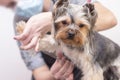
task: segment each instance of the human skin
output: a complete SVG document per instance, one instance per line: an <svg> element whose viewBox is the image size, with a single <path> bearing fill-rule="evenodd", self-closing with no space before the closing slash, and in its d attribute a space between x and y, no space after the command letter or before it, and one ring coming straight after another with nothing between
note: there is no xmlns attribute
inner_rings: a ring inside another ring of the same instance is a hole
<svg viewBox="0 0 120 80"><path fill-rule="evenodd" d="M52 12L45 12L46 13L39 14L32 17L31 18L28 22L27 21L26 27L24 31L21 35L15 36L15 39L22 42L23 43L22 48L25 49L35 48L36 52L37 51L36 44L37 46L38 38L43 36L39 34L44 34L48 31L50 31L52 24ZM94 3L96 9L98 13L98 18L96 23L96 27L95 29L96 31L100 31L108 29L114 27L117 23L117 21L113 13L102 5L101 3L97 2ZM33 71L33 75L34 75L36 80L50 80L50 79L52 80L59 78L59 76L63 77L65 76L61 76L59 73L61 69L61 67L54 65L56 64L58 65L62 62L57 61L59 62L54 63L51 69L50 69L45 65L42 67L38 68ZM45 11L49 10L48 9L47 7L49 4L48 5L46 4L44 4L44 10ZM48 76L46 79L46 75L41 75L45 73L49 73L47 74ZM56 72L56 74L55 74L53 74L56 69L58 69L58 72ZM68 74L71 76L72 73ZM56 75L57 73L58 74L57 77L56 76ZM33 25L34 27L34 28L32 27ZM65 60L66 62L68 61L66 60ZM67 79L70 77L66 78ZM45 5L46 5L47 5L46 7ZM52 69L53 67L54 69ZM64 71L63 72L64 74Z"/></svg>
<svg viewBox="0 0 120 80"><path fill-rule="evenodd" d="M74 80L73 77L73 73L72 72L74 67L72 63L70 61L66 60L64 56L62 54L60 57L60 52L58 56L57 54L58 57L55 62L50 69L46 66L48 65L43 65L43 66L34 70L33 69L33 73L35 80Z"/></svg>
<svg viewBox="0 0 120 80"><path fill-rule="evenodd" d="M23 43L22 48L26 50L26 49L35 48L35 49L37 52L36 47L38 40L38 38L43 36L46 33L51 30L52 22L52 12L44 12L42 13L41 13L30 18L26 25L26 27L22 34L20 35L15 36L14 38L17 40L22 42ZM96 31L100 31L108 29L114 27L117 23L117 21L113 13L102 5L101 3L97 2L94 3L96 9L98 13L98 18L96 23L96 27L95 29ZM35 27L32 27L33 26Z"/></svg>
<svg viewBox="0 0 120 80"><path fill-rule="evenodd" d="M66 57L62 56L61 57L57 56L59 57L59 61L57 58L56 62L55 62L50 70L48 69L47 65L45 65L32 71L35 78L35 80L59 80L57 79L61 80L65 79L66 80L73 80L73 76L72 72L73 68L73 64L70 64L72 63L64 58ZM16 5L19 0L0 0L0 5L3 6L7 7L8 8L14 9ZM44 0L44 6L43 11L48 11L48 9L50 5L51 4L47 4L45 3L50 3L50 0ZM47 23L48 22L46 25L42 25L48 27L48 29L47 27L48 31L50 29L49 27L51 23L50 17L51 13L50 16L49 13L47 13L43 15L45 15L48 15L49 17L47 18L46 16L46 21L48 19ZM45 29L46 31L46 28L43 27L43 29L40 29L44 32ZM42 20L43 19L45 19L45 17L43 16ZM39 19L35 21L35 22L39 21ZM30 21L30 20L28 21L31 23L32 23L32 19L31 22ZM46 23L41 23L41 25L44 24ZM67 73L68 74L65 74L65 70ZM46 33L42 33L44 34ZM36 16L37 18L37 15ZM63 60L60 60L61 59Z"/></svg>
<svg viewBox="0 0 120 80"><path fill-rule="evenodd" d="M13 9L16 5L19 0L0 0L0 5L3 6L10 8L12 8Z"/></svg>

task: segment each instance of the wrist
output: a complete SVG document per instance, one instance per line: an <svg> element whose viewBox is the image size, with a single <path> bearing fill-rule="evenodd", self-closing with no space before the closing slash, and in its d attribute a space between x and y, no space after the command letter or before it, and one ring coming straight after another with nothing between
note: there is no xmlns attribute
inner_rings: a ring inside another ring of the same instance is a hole
<svg viewBox="0 0 120 80"><path fill-rule="evenodd" d="M35 80L56 80L52 74L51 73L49 69L46 65L43 66L34 70L33 69L33 73Z"/></svg>

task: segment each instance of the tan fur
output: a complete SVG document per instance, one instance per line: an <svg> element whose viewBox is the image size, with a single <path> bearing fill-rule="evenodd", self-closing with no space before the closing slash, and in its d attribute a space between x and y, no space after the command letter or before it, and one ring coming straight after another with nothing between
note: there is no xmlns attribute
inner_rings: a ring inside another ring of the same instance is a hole
<svg viewBox="0 0 120 80"><path fill-rule="evenodd" d="M104 80L103 77L103 71L101 67L100 69L100 66L96 64L93 63L92 58L92 54L91 56L88 52L90 51L87 51L87 47L84 53L80 53L79 51L69 49L63 44L62 43L62 48L66 56L68 56L68 58L70 58L74 64L77 64L77 67L81 69L83 73L84 76L83 76L81 80Z"/></svg>
<svg viewBox="0 0 120 80"><path fill-rule="evenodd" d="M54 24L57 26L55 26L57 30L58 28L58 31L55 37L57 40L60 39L65 43L68 44L70 44L78 46L84 45L85 42L84 42L86 38L88 31L88 26L86 25L82 28L77 28L79 29L75 31L76 35L74 39L72 40L67 39L67 33L69 30L70 29L66 27L71 24L71 20L72 19L68 18L68 16L64 18L60 18L56 20L58 21ZM76 21L76 26L79 26L81 24L85 24L85 23L79 20ZM62 21L66 21L67 24L65 26L62 22Z"/></svg>
<svg viewBox="0 0 120 80"><path fill-rule="evenodd" d="M84 80L103 80L103 75L102 75L103 73L102 69L98 66L94 65L94 63L91 63L92 57L92 56L86 53L88 52L87 49L85 53L76 52L76 50L69 50L64 44L62 45L61 46L61 47L65 53L65 55L69 56L69 58L73 60L72 61L75 63L73 64L79 63L81 64L77 64L78 67L82 69L84 75L86 75L81 79ZM44 51L53 52L57 49L58 49L59 46L55 43L54 38L50 35L45 35L47 36L43 37L44 38L40 40L39 49L40 50ZM17 29L18 32L22 32L23 27L26 27L22 24L20 23L22 22L18 23L17 27L18 31ZM55 54L49 54L47 55L54 56L55 56ZM61 35L62 38L64 35ZM70 56L68 55L72 55Z"/></svg>
<svg viewBox="0 0 120 80"><path fill-rule="evenodd" d="M40 38L39 49L40 51L44 51L53 52L60 48L61 49L62 49L65 55L66 56L80 69L81 69L83 73L83 77L79 80L104 80L103 75L103 70L98 63L94 63L92 52L93 53L90 49L89 42L87 38L88 31L90 30L91 26L91 25L84 15L86 14L83 11L83 7L82 7L78 5L71 4L68 6L67 7L67 2L64 4L62 0L58 0L58 1L55 5L53 11L53 17L55 26L52 27L52 35L45 35L41 40ZM73 31L75 34L74 38L70 40L71 39L67 39L68 35L69 34L67 34L69 30L73 30ZM78 46L82 46L86 49L84 51L80 51L79 48L81 47ZM21 33L22 33L22 29L20 25L18 28L18 32ZM74 21L73 23L70 14L65 13L68 11L72 14L72 16ZM75 47L70 48L69 49L67 45L71 45ZM84 27L79 27L80 24L84 24ZM66 24L63 23L63 21L66 21ZM115 65L115 63L119 63L117 61L113 64ZM66 11L66 10L68 7L69 9ZM73 49L71 48L75 48L76 49ZM66 1L68 0L63 0ZM49 53L48 55L50 55ZM55 55L54 53L53 55Z"/></svg>
<svg viewBox="0 0 120 80"><path fill-rule="evenodd" d="M39 39L39 51L46 51L49 52L49 54L48 53L45 54L52 56L52 57L55 57L57 55L54 53L58 49L57 43L55 41L52 35L46 35L42 39ZM18 34L21 34L23 31L25 27L26 24L24 21L21 21L17 23L16 28ZM30 54L31 53L31 55L34 55L34 54L32 54L33 52L36 52L34 50L31 49L31 50L28 50ZM51 54L50 54L51 53Z"/></svg>
<svg viewBox="0 0 120 80"><path fill-rule="evenodd" d="M82 39L85 39L80 37L84 37L78 32L80 31L76 31L76 35L77 33L78 35L77 34L73 40L71 40L67 39L67 35L68 36L66 32L70 29L67 28L63 28L59 31L58 32L55 37L57 40L61 39L64 43L68 44L77 45L75 46L80 46L84 44L84 40Z"/></svg>
<svg viewBox="0 0 120 80"><path fill-rule="evenodd" d="M23 31L25 27L26 23L23 21L21 21L16 24L16 29L19 34L21 34Z"/></svg>
<svg viewBox="0 0 120 80"><path fill-rule="evenodd" d="M86 14L82 12L83 8L81 6L72 4L69 4L69 6L64 6L64 3L60 2L63 0L58 0L58 1L55 5L56 9L55 7L53 11L53 14L58 14L58 16L54 16L55 22L55 27L57 27L57 30L55 35L55 39L59 41L60 40L61 47L65 55L71 60L72 60L73 63L77 65L78 68L82 70L83 74L82 80L104 80L103 77L103 71L101 67L96 63L96 65L93 61L93 55L91 55L92 52L90 51L89 44L87 40L87 35L91 27L91 25L83 15L84 15ZM78 50L74 49L70 49L66 46L69 45L71 45L75 47L82 46L84 46L86 50L84 51L86 52L81 52ZM71 17L71 16L69 16L70 18L71 19L72 19L73 17L74 22L72 22L72 20L69 21L71 22L68 22L68 26L64 25L63 26L62 21L65 21L65 18L67 22L68 19L70 19L65 17L72 14L72 18ZM75 37L71 40L72 39L67 39L68 35L68 32L69 30L73 30L74 34L75 32ZM55 11L57 11L61 12L60 11L59 9L64 10L63 12L65 13L62 14ZM79 27L80 24L84 24L84 27ZM67 8L67 12L66 10L65 12L65 8ZM66 14L68 13L66 12L71 13L69 14ZM59 6L63 5L62 6L62 7ZM59 22L59 23L56 22L60 21ZM64 19L63 17L64 15Z"/></svg>
<svg viewBox="0 0 120 80"><path fill-rule="evenodd" d="M65 49L67 48L62 49L64 50L64 51L69 51L65 53L71 53L67 55L71 55L71 56L76 62L81 61L84 74L89 74L85 76L81 79L84 80L102 80L99 76L102 74L99 74L103 72L95 69L97 68L94 69L92 66L90 59L90 57L89 57L83 53L78 56L76 51L66 50L65 50L64 49ZM39 49L40 50L44 51L53 52L57 49L57 46L56 45L53 37L49 35L47 35L42 39L40 40ZM19 22L17 25L17 31L18 33L22 33L24 29L25 25L25 22L21 21L23 22ZM47 55L54 56L55 56L55 54L49 54ZM64 34L61 34L61 37L65 37ZM78 64L79 67L81 67L81 64ZM74 54L70 54L72 53L76 53L76 55ZM95 71L96 72L93 72L93 68ZM74 41L73 44L75 44ZM78 57L81 56L83 57ZM71 43L70 41L69 43ZM79 42L79 39L78 40Z"/></svg>

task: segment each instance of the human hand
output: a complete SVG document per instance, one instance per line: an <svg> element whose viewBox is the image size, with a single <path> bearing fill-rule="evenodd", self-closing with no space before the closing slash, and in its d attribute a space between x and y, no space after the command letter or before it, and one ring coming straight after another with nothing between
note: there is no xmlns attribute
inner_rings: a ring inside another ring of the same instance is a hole
<svg viewBox="0 0 120 80"><path fill-rule="evenodd" d="M56 56L59 57L57 59L53 65L50 70L53 75L54 76L56 80L73 80L73 72L72 74L73 68L74 68L73 63L72 63L68 60L60 53Z"/></svg>
<svg viewBox="0 0 120 80"><path fill-rule="evenodd" d="M21 48L27 50L28 49L35 48L36 51L36 47L38 43L39 45L39 39L45 34L49 31L51 30L52 20L52 13L50 12L45 12L34 16L30 18L28 22L27 22L24 30L22 34L16 36L13 38L21 42L22 43Z"/></svg>

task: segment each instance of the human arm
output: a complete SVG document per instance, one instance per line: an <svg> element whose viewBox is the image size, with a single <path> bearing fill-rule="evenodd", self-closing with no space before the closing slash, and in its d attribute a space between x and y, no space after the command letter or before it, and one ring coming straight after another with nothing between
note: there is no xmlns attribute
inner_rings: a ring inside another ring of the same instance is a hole
<svg viewBox="0 0 120 80"><path fill-rule="evenodd" d="M96 24L94 25L96 25L95 29L96 31L100 31L112 28L113 27L117 24L117 21L114 15L110 10L103 6L100 2L96 1L95 3L94 1L95 8L98 14L98 18Z"/></svg>
<svg viewBox="0 0 120 80"><path fill-rule="evenodd" d="M68 62L66 62L66 66L63 66L66 70L63 71L61 67L57 66L59 63L56 61L52 67L54 68L54 70L53 71L48 68L47 65L45 65L39 68L36 68L35 70L32 71L34 77L35 78L35 80L73 80L73 73L72 72L73 69L70 70L67 69L68 68L68 66L70 66L70 65L68 65ZM62 73L65 73L66 70L68 70L68 72L66 74L62 74ZM54 70L59 69L58 72L55 72ZM62 71L60 71L61 69ZM72 68L72 67L71 67ZM70 69L70 68L69 68Z"/></svg>
<svg viewBox="0 0 120 80"><path fill-rule="evenodd" d="M53 80L56 78L54 78L52 73L51 75L52 70L51 72L50 70L44 62L43 58L41 54L42 53L36 53L38 54L34 53L31 54L31 51L19 50L21 51L21 55L23 59L26 64L27 68L31 70L36 80ZM14 23L15 25L14 26L16 27L16 23L22 20L27 22L29 18L27 17L29 16L24 15L24 14L24 10L22 10L21 8L17 11L20 12L21 14L17 14L15 15L15 19ZM44 15L43 17L45 17L41 19L40 20L40 21L45 19L45 18L48 19L46 15L46 18ZM58 67L55 67L57 65L54 65L54 69L55 69L55 68L59 69L62 67L57 68ZM27 12L29 11L25 11L25 14ZM33 25L30 27L35 27ZM68 61L67 64L66 66L68 66ZM40 24L34 23L38 25ZM39 20L40 19L37 20L38 22ZM64 69L63 73L65 71ZM15 32L17 33L16 30ZM20 47L20 42L19 45ZM21 13L21 12L23 12L23 13ZM57 71L56 73L58 73ZM55 73L54 74L55 76ZM68 73L67 74L68 76Z"/></svg>
<svg viewBox="0 0 120 80"><path fill-rule="evenodd" d="M50 12L43 12L45 13L41 13L30 18L26 24L25 28L22 34L14 37L16 38L14 39L21 41L23 43L22 48L25 49L29 49L35 47L36 47L36 45L38 42L38 38L42 37L44 34L51 30L52 22L52 13Z"/></svg>
<svg viewBox="0 0 120 80"><path fill-rule="evenodd" d="M73 71L73 66L70 61L69 61L62 56L64 55L60 55L60 58L58 55L59 59L58 57L57 59L50 69L46 66L48 65L43 65L34 69L33 68L33 72L32 70L34 76L36 80L59 80L57 79L61 80L65 80L70 79L68 78L73 78L72 69ZM55 57L55 53L54 53L56 49L56 47L57 47L55 42L52 36L50 35L45 35L41 40L40 38L40 42L39 46L40 50L44 51L44 50L52 53L46 53L49 55ZM33 64L34 67L35 65L39 64L40 59L42 59L42 57L38 56L37 58L36 55L40 54L39 53L35 54L36 53L32 53L33 56L31 56L31 58L34 57L35 56L35 58L33 58L32 62L33 60L35 64L31 63L30 61L30 64ZM24 29L25 25L25 22L22 21L22 22L17 23L17 31L18 33L22 33ZM27 53L25 54L27 55L31 55L31 52ZM51 62L50 58L46 58L48 59L48 61L50 60ZM44 54L46 54L45 51ZM69 76L70 74L70 77Z"/></svg>
<svg viewBox="0 0 120 80"><path fill-rule="evenodd" d="M47 65L46 65L42 56L40 52L36 54L34 51L34 53L30 51L20 50L21 54L21 55L23 59L26 64L27 68L31 70L33 74L33 75L35 78L35 80L57 80L62 78L62 76L65 77L63 76L68 76L64 78L68 78L66 80L70 78L72 78L73 78L72 71L73 66L72 68L72 66L69 61L65 60L61 61L59 57L59 62L57 59L56 61L50 70ZM25 19L17 16L16 18L15 16L15 21L18 22L21 20L27 20ZM69 71L67 73L65 74L65 73L66 71L67 70ZM69 69L66 69L69 67L67 66L71 66ZM62 75L64 74L60 75L62 74L60 73L64 73L65 75ZM19 45L20 47L20 43L18 43ZM62 66L61 64L62 62ZM69 76L70 74L70 77Z"/></svg>
<svg viewBox="0 0 120 80"><path fill-rule="evenodd" d="M35 80L55 80L54 76L52 75L47 65L44 65L44 66L37 68L32 71L33 77L34 75Z"/></svg>
<svg viewBox="0 0 120 80"><path fill-rule="evenodd" d="M20 49L20 54L23 60L24 61L27 68L32 71L33 70L44 65L45 65L44 59L43 58L41 52L38 52L36 55L36 52L32 51L33 52L29 51L28 51ZM17 33L16 29L16 25L19 21L24 20L22 21L27 21L28 19L28 18L18 15L16 11L16 13L14 17L14 30L16 35ZM19 49L21 45L22 44L18 41L17 41L18 45Z"/></svg>
<svg viewBox="0 0 120 80"><path fill-rule="evenodd" d="M46 66L45 66L42 68L38 68L33 71L35 79L36 80L52 80L50 79L55 80L73 80L73 76L72 72L73 68L73 64L70 63L72 62L70 62L63 57L62 56L60 60L60 58L58 59L57 57L57 59L50 69ZM45 72L47 75L44 75Z"/></svg>
<svg viewBox="0 0 120 80"><path fill-rule="evenodd" d="M100 31L99 28L100 27L102 26L98 26L101 24L97 25L98 27L98 31ZM99 24L99 19L98 22ZM104 26L103 28L105 28ZM103 30L102 28L101 30ZM105 15L105 17L106 17L106 16ZM96 22L96 24L97 24L97 23Z"/></svg>
<svg viewBox="0 0 120 80"><path fill-rule="evenodd" d="M47 12L46 11L47 15L44 15L44 12L42 16L41 14L31 17L30 21L28 22L28 26L30 27L26 27L26 28L22 35L20 35L15 37L17 40L21 40L23 43L27 45L28 46L24 46L25 49L29 49L33 47L35 47L35 44L36 46L38 39L37 41L38 37L33 41L31 40L35 37L30 35L32 34L28 34L30 33L34 33L31 35L36 35L36 32L35 32L38 28L39 30L38 29L39 33L39 34L37 33L38 36L41 32L43 28L44 29L43 31L47 32L49 28L51 31L51 27L50 25L52 25L51 18L52 20L52 12ZM114 27L117 23L117 21L113 13L102 5L102 4L97 1L95 1L94 4L96 9L98 13L98 18L96 24L95 30L98 31L100 31L108 29ZM46 22L45 24L48 23L49 25L50 26L43 26L39 25L41 24L40 18L44 16L47 16L48 19L47 20L48 20L50 21L46 21L46 19L45 17L44 22ZM26 40L22 40L25 38L26 38ZM31 43L27 43L30 41L31 41ZM34 29L31 27L34 26ZM35 23L37 24L34 24Z"/></svg>
<svg viewBox="0 0 120 80"><path fill-rule="evenodd" d="M42 56L42 53L40 52L39 51L36 55L36 52L35 52L31 54L31 52L29 51L21 50L20 48L20 53L22 58L25 63L26 67L32 72L36 80L37 79L38 80L40 76L41 79L41 74L44 75L44 73L48 73L46 71L46 67L47 67L45 62ZM14 20L14 26L15 32L17 35L16 27L16 23L17 23L22 20L26 22L27 22L29 18L23 15L19 15L18 13L19 11L15 13ZM19 41L18 44L19 48L21 44ZM41 80L43 80L42 78ZM23 12L24 14L24 11ZM38 73L39 72L41 73Z"/></svg>

